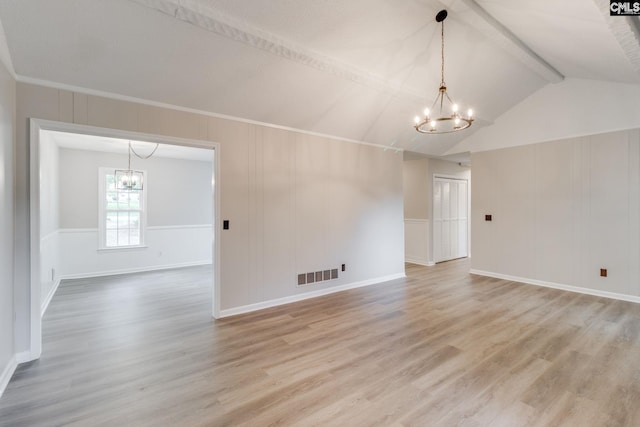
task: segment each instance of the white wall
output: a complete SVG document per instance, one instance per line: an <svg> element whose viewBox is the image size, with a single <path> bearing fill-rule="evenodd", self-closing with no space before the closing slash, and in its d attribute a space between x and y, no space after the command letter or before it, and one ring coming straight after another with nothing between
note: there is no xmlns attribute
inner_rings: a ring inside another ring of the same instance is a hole
<svg viewBox="0 0 640 427"><path fill-rule="evenodd" d="M14 164L14 132L16 84L12 77L4 66L0 64L0 397L16 366L14 339L14 292L13 288L14 276L13 272L14 254Z"/></svg>
<svg viewBox="0 0 640 427"><path fill-rule="evenodd" d="M403 183L404 205L404 219L421 219L425 220L430 217L428 193L429 169L429 158L406 160L403 163Z"/></svg>
<svg viewBox="0 0 640 427"><path fill-rule="evenodd" d="M146 171L145 191L147 198L147 225L152 227L157 226L170 226L212 224L212 162L156 157L145 160L132 158L132 168ZM114 168L126 168L128 163L128 155L85 150L60 148L60 229L98 228L98 171L100 167Z"/></svg>
<svg viewBox="0 0 640 427"><path fill-rule="evenodd" d="M83 277L212 263L212 207L212 162L156 157L145 160L132 159L132 167L147 171L145 186L147 209L147 225L144 243L146 247L121 250L99 250L98 211L99 202L98 173L100 167L117 168L126 168L128 163L127 155L84 150L61 148L59 152L60 164L59 182L60 208L60 228L57 234L57 243L60 255L58 270L61 278Z"/></svg>
<svg viewBox="0 0 640 427"><path fill-rule="evenodd" d="M16 271L17 346L19 351L29 348L29 275L28 262L29 208L28 175L29 171L27 121L28 117L216 142L220 142L220 182L222 219L230 219L231 227L221 233L221 306L226 312L251 308L258 304L311 294L319 290L339 289L344 286L369 283L403 275L402 159L400 155L374 147L186 112L21 83L17 87L17 113L18 117L16 159L17 218ZM347 271L336 280L303 287L297 287L297 274L337 266L347 263Z"/></svg>
<svg viewBox="0 0 640 427"><path fill-rule="evenodd" d="M472 195L472 271L499 277L507 277L526 282L556 286L604 295L640 297L640 164L640 130L630 130L522 146L472 154L474 188ZM608 278L599 277L600 267L608 270ZM484 221L484 214L493 214L493 222Z"/></svg>

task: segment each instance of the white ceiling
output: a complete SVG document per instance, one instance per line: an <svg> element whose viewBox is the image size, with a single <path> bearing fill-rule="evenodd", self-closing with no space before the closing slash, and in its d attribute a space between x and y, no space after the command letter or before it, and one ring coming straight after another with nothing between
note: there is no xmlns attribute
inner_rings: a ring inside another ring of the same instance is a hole
<svg viewBox="0 0 640 427"><path fill-rule="evenodd" d="M141 156L145 157L153 152L153 157L157 157L212 162L213 158L213 150L192 147L188 147L165 144L160 144L154 153L155 143L97 136L54 131L45 131L52 141L62 148L120 154L127 155L129 142L131 142L133 149Z"/></svg>
<svg viewBox="0 0 640 427"><path fill-rule="evenodd" d="M401 0L251 0L28 0L14 1L0 0L0 17L16 74L26 80L35 79L112 93L409 150L438 157L545 85L571 77L640 84L634 49L622 41L632 30L615 28L625 18L609 17L604 0ZM434 16L443 7L450 11L445 23L446 59L445 75L450 94L459 104L471 106L479 117L470 130L449 135L420 135L412 127L412 118L435 99L440 78L440 37Z"/></svg>

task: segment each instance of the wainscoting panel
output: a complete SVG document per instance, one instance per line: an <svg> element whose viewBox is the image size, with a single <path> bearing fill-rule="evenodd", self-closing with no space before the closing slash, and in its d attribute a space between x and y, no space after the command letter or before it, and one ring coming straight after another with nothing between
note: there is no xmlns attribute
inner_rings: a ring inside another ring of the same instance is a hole
<svg viewBox="0 0 640 427"><path fill-rule="evenodd" d="M98 250L98 229L59 229L60 276L61 279L98 276L203 264L210 264L212 260L212 248L213 242L212 225L194 225L154 227L147 227L145 234L145 246L136 248Z"/></svg>
<svg viewBox="0 0 640 427"><path fill-rule="evenodd" d="M404 219L405 233L405 261L416 264L427 266L434 265L429 260L428 240L429 232L429 219Z"/></svg>

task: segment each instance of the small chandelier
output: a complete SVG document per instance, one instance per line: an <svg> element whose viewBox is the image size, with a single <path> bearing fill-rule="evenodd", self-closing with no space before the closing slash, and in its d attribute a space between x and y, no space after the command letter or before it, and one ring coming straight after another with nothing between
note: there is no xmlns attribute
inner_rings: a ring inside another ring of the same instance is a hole
<svg viewBox="0 0 640 427"><path fill-rule="evenodd" d="M155 152L160 144L156 144L156 145L152 152L147 156L140 156L133 148L129 140L128 147L128 169L124 170L115 170L115 181L117 190L134 191L138 191L143 190L144 184L143 179L144 175L142 171L134 170L131 167L131 153L133 152L139 159L149 159Z"/></svg>
<svg viewBox="0 0 640 427"><path fill-rule="evenodd" d="M444 76L444 21L447 16L447 10L441 10L436 16L436 21L441 23L441 81L438 94L431 108L424 109L424 118L415 117L415 128L418 132L430 134L439 134L455 132L470 127L473 121L473 111L469 109L466 116L461 115L458 105L452 101L447 92ZM445 103L447 103L449 114L445 110Z"/></svg>

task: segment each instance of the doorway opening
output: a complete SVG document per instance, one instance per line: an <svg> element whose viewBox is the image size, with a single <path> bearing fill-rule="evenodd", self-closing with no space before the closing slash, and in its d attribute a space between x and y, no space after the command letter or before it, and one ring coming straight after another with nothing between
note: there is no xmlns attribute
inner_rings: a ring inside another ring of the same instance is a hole
<svg viewBox="0 0 640 427"><path fill-rule="evenodd" d="M219 245L218 232L219 192L216 187L218 180L219 147L216 143L31 119L31 176L30 191L31 213L30 318L31 322L30 361L39 358L42 350L42 315L62 279L85 278L211 264L210 306L212 318L219 316ZM118 171L133 171L145 182L135 186L123 181L132 175L118 176ZM131 146L136 156L131 160Z"/></svg>

